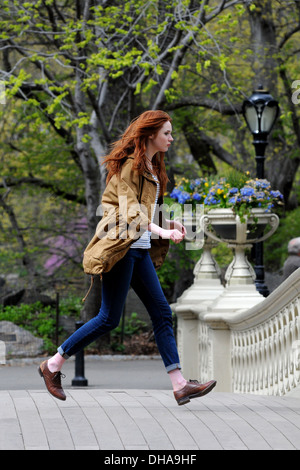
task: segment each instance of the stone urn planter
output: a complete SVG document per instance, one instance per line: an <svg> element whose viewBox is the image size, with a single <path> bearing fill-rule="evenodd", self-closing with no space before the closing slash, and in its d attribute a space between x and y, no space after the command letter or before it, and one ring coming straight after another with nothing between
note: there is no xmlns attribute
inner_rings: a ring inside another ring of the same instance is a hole
<svg viewBox="0 0 300 470"><path fill-rule="evenodd" d="M245 252L246 248L251 248L253 243L257 243L265 240L271 236L276 230L279 224L279 219L277 215L258 208L252 209L250 215L245 217L245 221L243 223L239 216L235 214L233 210L229 208L227 209L213 209L201 217L200 225L205 235L212 240L219 242L226 242L234 251L234 258L226 272L225 279L229 285L236 284L253 284L255 279L255 272L251 265L248 261Z"/></svg>

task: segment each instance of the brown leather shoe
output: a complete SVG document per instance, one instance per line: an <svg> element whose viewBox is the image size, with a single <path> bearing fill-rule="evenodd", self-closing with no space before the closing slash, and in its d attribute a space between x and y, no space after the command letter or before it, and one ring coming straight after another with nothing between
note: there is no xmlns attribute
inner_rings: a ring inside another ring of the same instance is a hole
<svg viewBox="0 0 300 470"><path fill-rule="evenodd" d="M200 384L197 380L191 380L187 382L184 388L174 392L174 395L178 405L183 405L191 401L189 399L200 397L205 395L211 391L215 386L217 382L214 379L204 384Z"/></svg>
<svg viewBox="0 0 300 470"><path fill-rule="evenodd" d="M52 373L49 369L48 366L48 361L47 360L43 362L42 362L38 370L40 375L44 378L45 384L50 394L51 394L58 399L62 400L66 400L66 396L63 389L61 385L61 375L62 375L60 371Z"/></svg>

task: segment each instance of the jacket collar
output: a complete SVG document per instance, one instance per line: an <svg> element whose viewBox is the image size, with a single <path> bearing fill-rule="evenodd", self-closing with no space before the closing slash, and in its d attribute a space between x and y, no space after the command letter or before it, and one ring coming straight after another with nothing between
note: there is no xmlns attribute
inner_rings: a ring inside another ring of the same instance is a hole
<svg viewBox="0 0 300 470"><path fill-rule="evenodd" d="M152 175L150 171L145 170L142 175L143 176L150 181L155 183L156 185L156 181L154 180ZM134 160L134 156L133 155L129 155L127 158Z"/></svg>

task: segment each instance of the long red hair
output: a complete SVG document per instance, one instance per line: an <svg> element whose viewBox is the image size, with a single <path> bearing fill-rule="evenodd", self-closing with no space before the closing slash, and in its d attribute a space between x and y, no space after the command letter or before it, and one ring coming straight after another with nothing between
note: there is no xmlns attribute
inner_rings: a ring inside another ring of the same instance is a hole
<svg viewBox="0 0 300 470"><path fill-rule="evenodd" d="M119 140L113 143L111 151L104 159L108 172L107 179L107 183L114 174L120 174L121 168L123 164L129 155L134 155L133 169L137 171L141 174L147 169L146 162L146 149L147 139L152 135L156 135L166 121L172 122L171 117L163 111L157 110L151 110L143 113L132 121ZM164 162L164 152L158 152L153 156L152 165L154 170L159 180L161 189L160 194L164 194L168 180Z"/></svg>

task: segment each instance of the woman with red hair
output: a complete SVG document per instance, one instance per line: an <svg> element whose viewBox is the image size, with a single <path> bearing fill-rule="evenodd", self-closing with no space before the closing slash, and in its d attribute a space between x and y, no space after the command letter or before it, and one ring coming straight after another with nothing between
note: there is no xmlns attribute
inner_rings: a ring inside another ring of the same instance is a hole
<svg viewBox="0 0 300 470"><path fill-rule="evenodd" d="M179 405L187 403L193 398L205 395L217 384L214 380L202 385L196 381L186 381L180 371L181 367L172 325L172 314L157 277L156 270L162 263L167 253L169 240L179 244L184 238L187 232L181 223L165 219L160 209L168 180L164 163L164 156L173 141L172 132L172 120L167 113L158 110L145 112L133 121L118 141L113 144L111 151L104 160L108 171L106 188L102 198L103 216L97 228L95 235L85 250L83 264L85 272L92 275L100 275L102 279L102 302L99 314L81 327L62 344L54 356L40 365L39 370L50 393L64 401L66 397L61 385L61 368L65 361L100 336L117 327L121 317L130 285L145 305L150 316L157 345L173 387L174 395Z"/></svg>

